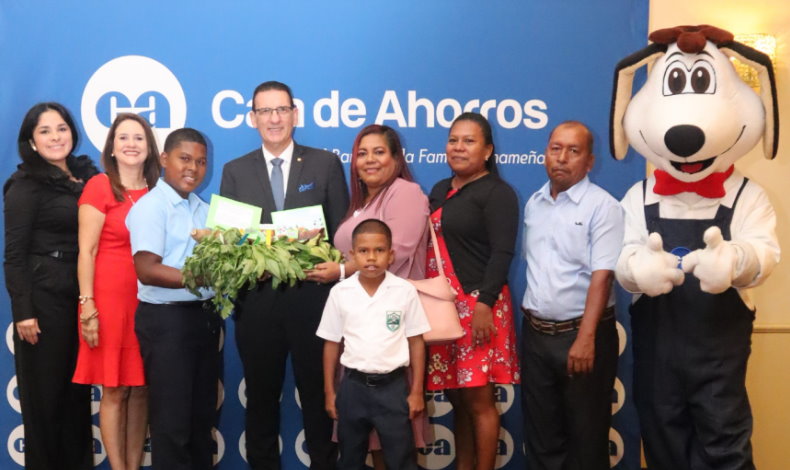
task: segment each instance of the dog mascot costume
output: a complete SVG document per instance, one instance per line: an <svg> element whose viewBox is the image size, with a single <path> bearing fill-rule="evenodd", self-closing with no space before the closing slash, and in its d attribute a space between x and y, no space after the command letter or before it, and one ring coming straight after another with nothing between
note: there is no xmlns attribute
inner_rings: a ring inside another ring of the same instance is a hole
<svg viewBox="0 0 790 470"><path fill-rule="evenodd" d="M773 70L768 56L735 41L729 32L710 26L684 26L652 32L651 45L619 62L615 75L610 142L614 158L623 159L629 144L657 168L653 176L633 186L622 199L626 222L624 246L616 268L616 277L625 289L635 294L631 312L635 364L634 393L650 470L753 469L751 445L752 417L744 383L755 311L747 289L763 283L779 260L774 211L763 189L734 169L733 163L752 149L762 137L765 158L774 159L777 149L778 114ZM761 84L761 98L740 79L728 58L733 56L757 69ZM631 98L634 72L647 63L654 64L643 87Z"/></svg>

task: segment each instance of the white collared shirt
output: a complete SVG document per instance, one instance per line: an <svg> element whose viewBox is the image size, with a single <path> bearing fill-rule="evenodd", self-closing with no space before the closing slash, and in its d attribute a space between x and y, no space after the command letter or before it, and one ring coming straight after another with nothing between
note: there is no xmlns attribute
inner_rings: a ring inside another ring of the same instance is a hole
<svg viewBox="0 0 790 470"><path fill-rule="evenodd" d="M592 272L598 270L614 270L622 244L624 227L623 212L616 199L585 178L567 190L559 193L556 200L551 197L549 181L531 197L525 207L524 222L525 226L523 250L527 261L527 286L522 306L533 311L538 318L555 321L563 321L583 316ZM607 306L614 305L614 296L610 293Z"/></svg>
<svg viewBox="0 0 790 470"><path fill-rule="evenodd" d="M409 366L409 350L407 338L428 332L430 328L415 287L407 281L387 272L384 279L372 297L369 295L359 281L359 272L337 284L332 288L324 309L321 321L316 334L323 339L335 342L344 341L344 348L340 360L343 366L368 373L387 373L401 367Z"/></svg>
<svg viewBox="0 0 790 470"><path fill-rule="evenodd" d="M714 218L720 205L731 208L743 181L743 175L736 169L724 183L726 193L723 198L705 198L693 193L682 193L671 196L662 196L652 192L656 180L652 175L647 181L646 191L643 198L643 183L640 181L630 188L621 202L626 214L625 235L619 265L627 262L637 249L645 244L648 236L644 212L644 205L659 203L659 217L671 219L697 219L702 220ZM747 287L738 289L739 294L746 305L753 310L754 304L748 288L761 284L773 270L779 260L780 250L775 230L776 218L774 210L763 189L751 179L743 190L735 208L730 226L731 240L740 243L747 243L754 249L760 268L759 273ZM618 265L618 278L625 289L635 293L634 302L641 295L632 279L622 276L623 269Z"/></svg>
<svg viewBox="0 0 790 470"><path fill-rule="evenodd" d="M284 160L281 166L283 175L284 189L287 192L291 162L293 157L294 146L294 142L292 139L289 144L279 156L275 156L262 145L262 150L266 165L270 181L273 167L272 160L275 158L280 158Z"/></svg>

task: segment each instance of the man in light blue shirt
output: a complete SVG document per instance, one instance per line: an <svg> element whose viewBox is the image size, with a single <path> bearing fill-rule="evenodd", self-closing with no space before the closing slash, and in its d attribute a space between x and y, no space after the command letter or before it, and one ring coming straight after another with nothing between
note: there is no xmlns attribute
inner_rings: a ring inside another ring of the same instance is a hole
<svg viewBox="0 0 790 470"><path fill-rule="evenodd" d="M609 470L608 434L611 422L611 399L618 354L618 337L615 325L612 290L613 272L622 244L624 226L622 210L617 201L605 191L589 181L587 175L594 165L593 135L583 123L568 120L552 130L546 152L545 165L549 181L528 200L525 209L524 251L527 262L527 286L522 306L525 316L522 331L522 399L527 457L533 470Z"/></svg>
<svg viewBox="0 0 790 470"><path fill-rule="evenodd" d="M206 173L207 160L205 139L197 130L187 128L174 131L167 137L161 159L165 177L132 207L126 219L138 281L138 306L135 317L135 331L139 340L146 381L149 389L149 412L152 455L152 469L157 470L212 470L214 444L211 431L216 422L217 387L220 359L219 348L220 318L207 300L214 295L209 289L203 289L199 298L184 288L181 268L196 243L190 236L193 229L204 227L209 207L193 192L201 183Z"/></svg>

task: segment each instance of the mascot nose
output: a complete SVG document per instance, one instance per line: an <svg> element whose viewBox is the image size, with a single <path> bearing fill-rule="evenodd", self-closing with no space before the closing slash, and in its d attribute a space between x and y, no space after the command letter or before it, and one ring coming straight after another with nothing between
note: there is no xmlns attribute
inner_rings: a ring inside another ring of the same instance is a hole
<svg viewBox="0 0 790 470"><path fill-rule="evenodd" d="M699 127L690 125L679 125L671 128L665 133L664 140L666 147L673 153L681 157L687 157L693 155L702 148L705 142L705 134Z"/></svg>

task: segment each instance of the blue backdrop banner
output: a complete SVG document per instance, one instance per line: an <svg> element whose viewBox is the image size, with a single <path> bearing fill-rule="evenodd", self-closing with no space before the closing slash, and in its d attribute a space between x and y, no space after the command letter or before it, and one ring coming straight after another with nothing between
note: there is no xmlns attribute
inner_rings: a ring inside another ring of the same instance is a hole
<svg viewBox="0 0 790 470"><path fill-rule="evenodd" d="M493 124L500 174L517 190L521 205L547 180L542 164L549 131L562 120L575 119L588 123L595 135L597 160L590 178L618 198L645 173L642 158L616 162L608 156L608 117L612 75L616 61L646 44L648 0L556 1L533 0L482 2L478 0L369 2L351 0L190 2L185 0L122 2L70 2L42 0L4 3L0 9L0 124L0 181L8 178L19 162L15 141L23 115L37 101L59 101L69 108L78 122L81 140L78 150L97 160L109 126L117 113L130 111L143 115L154 125L160 145L169 131L186 125L200 130L210 139L210 168L200 194L205 198L218 191L223 164L261 145L249 116L253 88L262 81L279 80L292 86L300 113L296 141L335 152L347 168L354 136L365 124L384 123L397 128L403 138L407 160L424 191L449 174L445 152L447 130L454 117L466 110L482 112ZM216 462L219 469L246 469L244 450L245 387L233 335L234 320L226 321L220 411L216 434ZM615 469L639 469L638 427L630 397L631 368L627 301L621 291L618 316L621 339L620 371L613 396L614 425L610 435L611 462ZM7 452L0 452L0 469L22 468L24 443L14 369L10 304L5 289L0 289L0 320L7 344L0 352L0 384L6 387L6 400L0 401L0 442L7 442ZM496 468L520 469L525 467L518 386L497 386L497 401L503 418ZM437 470L455 468L451 407L442 393L427 397L436 440L418 454L421 467ZM290 375L282 396L281 448L286 470L308 468L298 398ZM524 262L520 250L509 274L515 304L519 305L525 286ZM94 427L96 468L109 468L98 430ZM94 387L94 413L98 412L101 387Z"/></svg>

